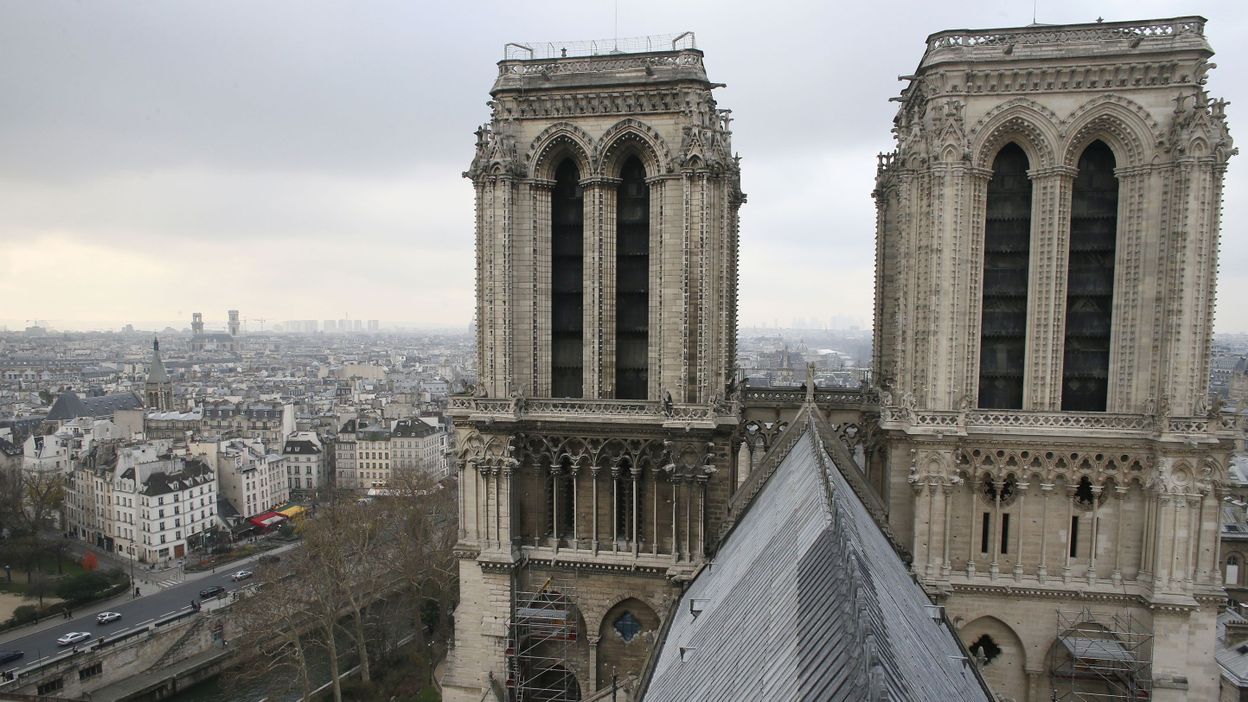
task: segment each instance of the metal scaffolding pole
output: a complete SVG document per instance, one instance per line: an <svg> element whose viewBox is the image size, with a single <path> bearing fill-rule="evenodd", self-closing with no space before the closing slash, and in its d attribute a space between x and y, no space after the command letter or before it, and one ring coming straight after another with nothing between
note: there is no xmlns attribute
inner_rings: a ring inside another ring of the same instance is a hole
<svg viewBox="0 0 1248 702"><path fill-rule="evenodd" d="M552 589L549 579L538 592L515 591L508 629L506 684L513 702L572 702L581 698L578 683L568 664L569 648L577 641L577 612L570 593Z"/></svg>
<svg viewBox="0 0 1248 702"><path fill-rule="evenodd" d="M1152 636L1148 629L1129 612L1117 613L1097 613L1086 607L1078 611L1057 611L1057 639L1050 653L1050 668L1052 687L1052 700L1075 702L1134 702L1151 699L1151 656Z"/></svg>

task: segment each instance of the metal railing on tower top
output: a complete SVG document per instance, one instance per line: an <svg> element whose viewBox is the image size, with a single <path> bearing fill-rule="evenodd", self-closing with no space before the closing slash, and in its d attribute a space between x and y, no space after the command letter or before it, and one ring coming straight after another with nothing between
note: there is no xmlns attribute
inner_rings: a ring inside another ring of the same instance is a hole
<svg viewBox="0 0 1248 702"><path fill-rule="evenodd" d="M599 39L591 40L509 43L504 46L504 60L531 60L594 56L628 53L640 53L697 49L694 32L687 31L682 33L636 37Z"/></svg>

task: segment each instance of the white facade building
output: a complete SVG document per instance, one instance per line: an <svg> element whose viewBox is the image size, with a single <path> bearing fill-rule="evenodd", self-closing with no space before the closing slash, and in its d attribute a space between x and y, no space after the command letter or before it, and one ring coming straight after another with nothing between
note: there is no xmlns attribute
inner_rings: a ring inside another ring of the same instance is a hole
<svg viewBox="0 0 1248 702"><path fill-rule="evenodd" d="M327 456L318 434L312 430L293 433L288 437L283 447L283 457L290 491L309 491L327 487L328 479Z"/></svg>
<svg viewBox="0 0 1248 702"><path fill-rule="evenodd" d="M191 451L204 456L209 463L215 465L220 485L220 492L243 518L249 518L281 505L289 500L290 493L282 455L269 453L262 441L251 439L232 439L219 442L197 442L192 444Z"/></svg>
<svg viewBox="0 0 1248 702"><path fill-rule="evenodd" d="M188 458L171 455L169 442L157 441L122 447L118 442L101 442L77 463L69 475L66 500L67 530L78 538L144 563L156 563L184 557L196 538L215 524L217 485L213 467L201 458Z"/></svg>

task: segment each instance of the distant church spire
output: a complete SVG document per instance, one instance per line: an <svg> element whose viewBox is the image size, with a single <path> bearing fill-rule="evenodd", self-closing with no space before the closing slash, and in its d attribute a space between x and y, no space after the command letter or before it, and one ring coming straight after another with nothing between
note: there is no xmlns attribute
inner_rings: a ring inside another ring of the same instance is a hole
<svg viewBox="0 0 1248 702"><path fill-rule="evenodd" d="M152 360L145 386L145 395L146 405L151 409L162 411L167 411L172 408L172 386L161 357L158 338L153 337L153 351Z"/></svg>

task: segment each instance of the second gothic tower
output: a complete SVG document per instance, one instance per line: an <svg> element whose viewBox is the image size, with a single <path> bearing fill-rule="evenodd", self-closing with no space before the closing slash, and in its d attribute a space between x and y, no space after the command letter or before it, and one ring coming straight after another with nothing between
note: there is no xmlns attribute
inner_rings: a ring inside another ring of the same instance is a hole
<svg viewBox="0 0 1248 702"><path fill-rule="evenodd" d="M725 394L734 368L737 282L737 211L743 201L737 163L731 152L729 111L718 109L697 49L653 53L622 71L603 71L611 61L605 56L550 62L504 60L491 94L492 121L477 131L477 154L466 174L476 186L477 328L479 395L537 397L658 400L668 394L676 402L702 403Z"/></svg>
<svg viewBox="0 0 1248 702"><path fill-rule="evenodd" d="M732 445L739 415L733 383L736 325L738 208L743 202L737 161L731 151L729 113L718 108L699 52L687 33L659 50L600 53L593 47L554 47L545 58L512 44L491 91L491 120L477 131L476 154L466 175L475 187L476 302L478 384L473 394L450 399L459 448L460 530L458 549L462 618L456 618L456 640L445 681L446 699L479 700L494 679L503 679L518 699L558 689L566 699L586 698L614 681L636 680L679 589L713 554L736 484ZM557 649L532 640L523 621L539 610L568 623Z"/></svg>

